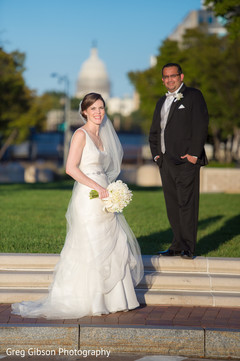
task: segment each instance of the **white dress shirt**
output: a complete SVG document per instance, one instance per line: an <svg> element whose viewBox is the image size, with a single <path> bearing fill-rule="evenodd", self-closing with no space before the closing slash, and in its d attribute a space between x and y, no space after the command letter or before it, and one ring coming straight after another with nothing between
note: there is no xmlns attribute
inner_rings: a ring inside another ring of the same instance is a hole
<svg viewBox="0 0 240 361"><path fill-rule="evenodd" d="M181 88L183 84L183 82L178 89L174 92L169 92L166 94L166 98L161 109L161 119L160 123L161 133L161 150L163 154L166 152L165 142L164 137L164 133L167 122L168 117L171 105L174 100L176 96L176 92L177 94Z"/></svg>

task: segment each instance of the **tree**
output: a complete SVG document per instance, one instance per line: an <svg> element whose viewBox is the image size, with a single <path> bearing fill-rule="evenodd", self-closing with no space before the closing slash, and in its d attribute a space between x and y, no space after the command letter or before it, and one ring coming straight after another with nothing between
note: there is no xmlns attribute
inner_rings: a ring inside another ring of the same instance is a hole
<svg viewBox="0 0 240 361"><path fill-rule="evenodd" d="M183 44L183 51L185 54L185 60L182 65L185 73L185 81L187 85L195 87L201 90L207 103L210 119L209 133L213 137L214 151L215 157L219 159L221 129L224 121L222 110L221 98L219 88L219 83L224 72L224 52L223 39L219 38L215 35L208 35L197 29L193 29L186 32Z"/></svg>
<svg viewBox="0 0 240 361"><path fill-rule="evenodd" d="M227 28L231 37L231 38L235 39L239 37L240 33L240 7L239 0L205 0L205 5L211 8L213 8L214 11L217 16L221 16L225 19Z"/></svg>
<svg viewBox="0 0 240 361"><path fill-rule="evenodd" d="M129 72L128 75L129 78L135 87L140 97L140 109L143 120L141 124L142 130L146 133L148 133L150 126L154 108L159 97L163 95L166 91L162 83L162 79L161 70L163 64L168 63L170 58L175 62L181 62L181 51L179 50L177 42L168 40L165 40L163 44L159 49L159 53L157 56L157 64L153 67L144 71L133 72Z"/></svg>
<svg viewBox="0 0 240 361"><path fill-rule="evenodd" d="M15 51L11 53L7 53L2 49L0 49L0 96L1 100L0 107L0 137L2 144L2 149L0 152L0 158L11 143L18 143L23 141L28 138L30 132L30 128L36 128L36 130L41 131L45 130L47 114L49 110L62 108L61 99L64 99L64 93L48 92L40 96L37 96L34 91L29 89L26 85L23 75L24 71L25 54Z"/></svg>
<svg viewBox="0 0 240 361"><path fill-rule="evenodd" d="M157 99L166 91L162 85L161 78L161 69L163 65L169 62L175 62L180 63L183 69L185 76L184 80L188 86L192 86L198 88L202 91L207 103L209 111L210 119L209 133L213 140L215 151L215 157L219 160L220 143L224 141L227 145L229 152L228 160L234 159L238 159L238 154L240 134L239 100L240 96L240 89L239 85L240 75L240 42L238 38L231 42L228 36L220 38L215 35L206 34L200 29L191 29L186 32L183 43L180 48L177 43L167 39L160 48L157 57L157 65L142 72L133 72L129 73L129 77L140 96L140 109L145 118L143 125L144 132L148 133L150 128L152 116Z"/></svg>
<svg viewBox="0 0 240 361"><path fill-rule="evenodd" d="M11 127L18 129L18 136L17 140L20 142L28 138L31 128L35 128L38 131L44 131L46 128L46 122L47 114L51 109L56 108L56 104L59 105L54 96L49 93L45 93L40 96L36 96L32 98L30 107L28 111L15 118L11 123Z"/></svg>
<svg viewBox="0 0 240 361"><path fill-rule="evenodd" d="M215 35L202 34L199 30L194 29L187 32L184 39L184 52L186 52L186 60L183 64L186 75L187 84L194 86L202 90L207 103L210 116L210 124L209 129L213 139L216 160L220 160L220 143L225 142L228 157L227 161L232 161L232 159L238 159L236 145L240 135L239 131L240 127L240 122L238 100L240 96L239 79L240 81L240 42L238 38L230 42L229 36L223 37L218 37Z"/></svg>
<svg viewBox="0 0 240 361"><path fill-rule="evenodd" d="M0 134L3 140L7 139L16 129L14 122L17 119L29 110L31 106L31 102L33 97L33 93L26 85L23 77L25 56L24 54L17 51L8 54L0 47L0 96L1 100L0 107Z"/></svg>
<svg viewBox="0 0 240 361"><path fill-rule="evenodd" d="M79 111L79 109L80 99L78 98L73 97L72 99L71 97L71 110L75 110Z"/></svg>
<svg viewBox="0 0 240 361"><path fill-rule="evenodd" d="M226 146L228 161L235 160L239 160L240 134L240 119L239 110L240 88L240 38L230 42L226 38L226 49L225 49L223 62L225 66L222 74L220 86L221 90L220 97L221 108L224 120L223 135L227 139Z"/></svg>

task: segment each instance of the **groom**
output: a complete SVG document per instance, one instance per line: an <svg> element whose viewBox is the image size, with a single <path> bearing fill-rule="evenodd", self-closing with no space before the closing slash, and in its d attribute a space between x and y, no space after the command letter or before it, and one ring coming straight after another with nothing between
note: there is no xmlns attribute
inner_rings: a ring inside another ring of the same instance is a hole
<svg viewBox="0 0 240 361"><path fill-rule="evenodd" d="M168 250L158 253L162 256L176 256L180 255L184 258L193 259L196 244L199 202L199 179L200 167L207 164L207 160L204 149L204 144L207 138L208 126L208 113L206 104L202 94L198 89L188 87L183 83L184 75L179 64L173 63L167 63L162 69L162 80L169 93L160 98L156 105L154 113L149 137L150 147L154 161L159 165L168 218L174 234L172 243Z"/></svg>

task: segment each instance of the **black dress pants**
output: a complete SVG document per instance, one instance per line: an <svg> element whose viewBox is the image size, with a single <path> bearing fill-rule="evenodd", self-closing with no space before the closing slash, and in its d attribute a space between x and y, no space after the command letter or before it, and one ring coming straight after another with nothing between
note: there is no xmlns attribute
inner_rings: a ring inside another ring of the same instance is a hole
<svg viewBox="0 0 240 361"><path fill-rule="evenodd" d="M196 244L198 220L199 202L199 182L200 166L197 164L193 164L189 162L177 165L172 162L166 155L164 155L162 165L160 168L163 189L166 205L168 218L174 235L172 245L168 248L175 251L190 251L194 254Z"/></svg>

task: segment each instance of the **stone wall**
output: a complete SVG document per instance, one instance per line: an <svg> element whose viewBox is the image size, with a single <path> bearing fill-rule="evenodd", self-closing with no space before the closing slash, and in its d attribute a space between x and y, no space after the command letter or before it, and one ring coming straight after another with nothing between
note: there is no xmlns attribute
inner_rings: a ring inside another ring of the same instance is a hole
<svg viewBox="0 0 240 361"><path fill-rule="evenodd" d="M57 168L48 163L40 164L42 163L28 164L28 165L21 163L0 164L0 183L21 183L25 182L29 183L42 182L50 182L54 180L54 176L57 172ZM210 192L240 193L240 169L230 168L212 168L208 166L201 168L200 177L200 191L205 193ZM161 179L158 166L154 164L147 164L139 166L131 165L123 165L121 173L119 178L129 184L135 184L139 186L153 187L154 186L161 186Z"/></svg>
<svg viewBox="0 0 240 361"><path fill-rule="evenodd" d="M201 192L217 192L236 193L240 193L240 169L224 168L218 168L204 167L201 169L200 184L200 188Z"/></svg>
<svg viewBox="0 0 240 361"><path fill-rule="evenodd" d="M240 193L240 169L222 168L201 167L200 176L200 192L217 192L236 193ZM123 175L123 180L129 183L133 183L133 179L137 185L142 186L161 186L161 180L159 172L158 166L153 164L146 164L148 165L143 165L135 169L135 173L131 168L131 179L128 180L128 171L129 170L125 169Z"/></svg>

